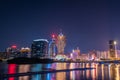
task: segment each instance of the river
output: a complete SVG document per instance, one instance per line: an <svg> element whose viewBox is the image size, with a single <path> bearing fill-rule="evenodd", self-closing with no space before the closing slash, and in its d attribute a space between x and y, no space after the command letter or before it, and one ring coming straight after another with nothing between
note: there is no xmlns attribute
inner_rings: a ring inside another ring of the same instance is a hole
<svg viewBox="0 0 120 80"><path fill-rule="evenodd" d="M18 64L20 65L16 64L12 64L0 63L0 70L1 78L0 80L120 80L120 64L108 63L103 64L95 63L60 63L44 64ZM10 74L27 73L31 73L32 71L33 73L33 74L27 74L23 75L23 76L12 77L6 76L8 77L3 77L3 75ZM45 73L39 73L39 72L42 72L45 71ZM77 70L72 70L72 69L76 69ZM38 73L36 73L34 74L35 73L33 72L38 72Z"/></svg>

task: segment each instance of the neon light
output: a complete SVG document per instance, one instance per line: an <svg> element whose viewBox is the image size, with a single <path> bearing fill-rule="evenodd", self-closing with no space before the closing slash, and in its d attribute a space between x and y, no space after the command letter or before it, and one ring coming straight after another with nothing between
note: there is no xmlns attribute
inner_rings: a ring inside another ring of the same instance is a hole
<svg viewBox="0 0 120 80"><path fill-rule="evenodd" d="M47 75L47 80L50 80L51 78L51 76L49 72Z"/></svg>
<svg viewBox="0 0 120 80"><path fill-rule="evenodd" d="M12 48L14 48L14 49L18 47L15 45L13 45Z"/></svg>
<svg viewBox="0 0 120 80"><path fill-rule="evenodd" d="M46 39L37 39L32 41L44 41L48 42L48 40Z"/></svg>
<svg viewBox="0 0 120 80"><path fill-rule="evenodd" d="M9 64L8 67L8 74L12 74L16 73L16 64ZM7 80L15 80L15 78L13 77L11 77Z"/></svg>
<svg viewBox="0 0 120 80"><path fill-rule="evenodd" d="M55 38L55 35L53 33L52 38Z"/></svg>

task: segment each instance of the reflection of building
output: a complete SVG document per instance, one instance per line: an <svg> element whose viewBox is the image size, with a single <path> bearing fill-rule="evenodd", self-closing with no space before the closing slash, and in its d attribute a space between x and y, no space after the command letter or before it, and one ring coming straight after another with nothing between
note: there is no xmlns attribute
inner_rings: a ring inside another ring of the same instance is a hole
<svg viewBox="0 0 120 80"><path fill-rule="evenodd" d="M18 73L25 73L30 72L30 68L32 66L27 64L21 65L23 64L19 65L18 66ZM20 75L19 80L30 80L30 76L21 76Z"/></svg>
<svg viewBox="0 0 120 80"><path fill-rule="evenodd" d="M58 54L64 54L64 49L66 45L66 37L61 33L57 36L56 47L57 45Z"/></svg>
<svg viewBox="0 0 120 80"><path fill-rule="evenodd" d="M116 42L114 40L110 40L109 43L109 56L112 60L112 58L116 58L116 51L115 53L116 47Z"/></svg>
<svg viewBox="0 0 120 80"><path fill-rule="evenodd" d="M66 80L66 72L60 72L56 73L56 79L54 80ZM66 68L66 63L57 63L56 66L56 70L65 70Z"/></svg>
<svg viewBox="0 0 120 80"><path fill-rule="evenodd" d="M15 74L16 73L17 65L15 64L8 64L8 74ZM8 80L16 80L16 77L9 77Z"/></svg>
<svg viewBox="0 0 120 80"><path fill-rule="evenodd" d="M49 50L48 55L51 57L55 56L56 52L56 44L55 40L56 42L55 35L52 35L52 40L49 44Z"/></svg>
<svg viewBox="0 0 120 80"><path fill-rule="evenodd" d="M119 67L120 65L112 64L110 66L109 76L110 74L110 80L120 80L119 73Z"/></svg>
<svg viewBox="0 0 120 80"><path fill-rule="evenodd" d="M31 47L31 52L32 54L31 53L32 57L45 57L48 53L48 41L45 39L36 39L38 40L34 40Z"/></svg>

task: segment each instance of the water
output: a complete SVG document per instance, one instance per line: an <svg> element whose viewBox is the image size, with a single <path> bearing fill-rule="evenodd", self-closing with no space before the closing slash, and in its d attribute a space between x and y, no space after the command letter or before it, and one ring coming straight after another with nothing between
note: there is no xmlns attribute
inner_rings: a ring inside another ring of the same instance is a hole
<svg viewBox="0 0 120 80"><path fill-rule="evenodd" d="M23 64L19 65L13 64L0 63L0 73L3 74L9 74L26 73L36 72L45 71L49 71L46 73L42 73L44 74L39 73L39 74L34 73L29 75L27 74L23 75L25 76L9 77L4 77L2 76L0 80L120 80L120 64L109 63L105 64L93 63L92 64L88 63L61 63L45 64ZM74 69L76 68L80 68L80 71L79 69L77 70L71 70L71 71L67 69ZM95 68L93 69L87 69L81 70L81 68Z"/></svg>

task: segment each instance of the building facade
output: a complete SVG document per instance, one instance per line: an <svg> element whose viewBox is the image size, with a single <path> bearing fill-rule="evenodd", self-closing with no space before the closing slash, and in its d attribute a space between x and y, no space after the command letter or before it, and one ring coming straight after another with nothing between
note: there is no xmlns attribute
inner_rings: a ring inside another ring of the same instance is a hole
<svg viewBox="0 0 120 80"><path fill-rule="evenodd" d="M109 58L112 59L116 58L116 42L114 40L110 40L109 43Z"/></svg>
<svg viewBox="0 0 120 80"><path fill-rule="evenodd" d="M64 49L66 45L66 38L61 32L57 37L56 43L58 54L64 54Z"/></svg>
<svg viewBox="0 0 120 80"><path fill-rule="evenodd" d="M73 49L71 55L70 53L70 58L73 59L79 59L80 57L80 50L78 46L77 49Z"/></svg>
<svg viewBox="0 0 120 80"><path fill-rule="evenodd" d="M54 35L52 37L52 41L50 41L49 45L49 49L48 53L49 57L52 57L56 55L56 39Z"/></svg>
<svg viewBox="0 0 120 80"><path fill-rule="evenodd" d="M46 39L35 39L37 40L33 40L33 42L31 46L31 56L34 57L46 57L48 54L48 40Z"/></svg>
<svg viewBox="0 0 120 80"><path fill-rule="evenodd" d="M100 59L106 60L104 59L109 59L109 51L96 51L96 55L97 59L102 60Z"/></svg>

